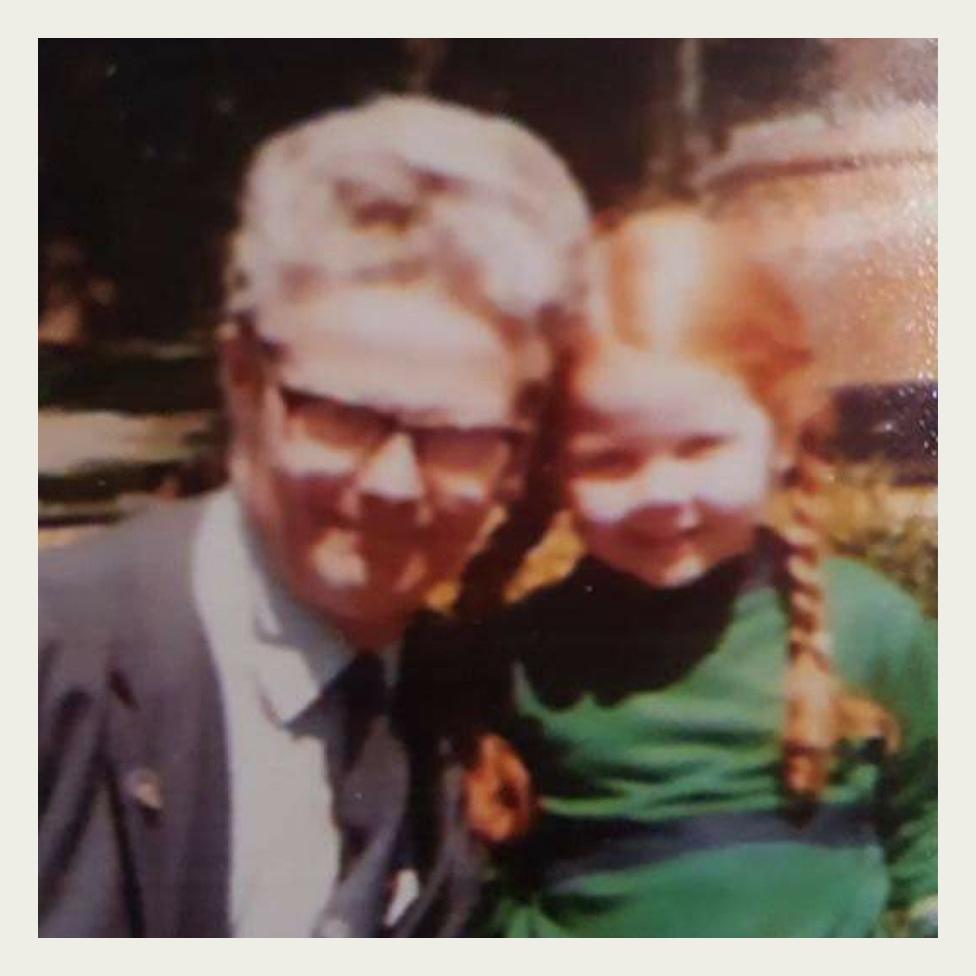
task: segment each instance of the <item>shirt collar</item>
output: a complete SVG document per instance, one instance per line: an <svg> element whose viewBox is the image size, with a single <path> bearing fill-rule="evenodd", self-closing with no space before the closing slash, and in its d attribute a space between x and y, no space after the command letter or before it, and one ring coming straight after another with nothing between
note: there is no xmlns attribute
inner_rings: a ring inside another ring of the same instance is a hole
<svg viewBox="0 0 976 976"><path fill-rule="evenodd" d="M235 505L246 552L246 571L253 640L251 667L260 694L274 719L281 725L293 722L314 703L339 676L358 653L335 627L308 609L294 597L269 566L267 556L260 541L235 496ZM398 642L382 650L387 683L392 686L396 677L399 647Z"/></svg>

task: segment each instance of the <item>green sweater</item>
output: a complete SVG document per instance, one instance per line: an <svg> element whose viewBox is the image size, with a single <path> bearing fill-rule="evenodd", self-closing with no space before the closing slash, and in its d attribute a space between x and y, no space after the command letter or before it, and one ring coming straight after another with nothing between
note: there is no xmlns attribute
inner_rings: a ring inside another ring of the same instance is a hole
<svg viewBox="0 0 976 976"><path fill-rule="evenodd" d="M894 760L885 759L879 741L845 742L823 802L813 810L797 810L780 786L787 620L772 566L780 564L768 555L727 565L682 591L655 591L587 560L569 580L526 601L484 634L480 655L506 663L514 707L500 729L516 744L533 775L543 814L527 841L497 855L472 933L511 936L860 936L892 934L891 918L909 919L917 934L933 926L936 888L936 629L909 597L871 570L847 560L831 560L827 572L838 670L846 683L887 707L900 722L905 742Z"/></svg>

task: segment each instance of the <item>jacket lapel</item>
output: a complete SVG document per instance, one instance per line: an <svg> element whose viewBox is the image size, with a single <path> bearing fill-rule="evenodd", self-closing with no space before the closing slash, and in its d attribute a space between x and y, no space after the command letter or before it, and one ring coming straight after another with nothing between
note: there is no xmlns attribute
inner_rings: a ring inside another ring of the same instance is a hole
<svg viewBox="0 0 976 976"><path fill-rule="evenodd" d="M118 610L126 624L114 656L109 724L113 772L125 850L142 934L157 937L216 937L229 935L229 780L221 693L205 636L194 606L190 558L201 505L188 503L150 517L131 538L136 571L117 583L124 596Z"/></svg>

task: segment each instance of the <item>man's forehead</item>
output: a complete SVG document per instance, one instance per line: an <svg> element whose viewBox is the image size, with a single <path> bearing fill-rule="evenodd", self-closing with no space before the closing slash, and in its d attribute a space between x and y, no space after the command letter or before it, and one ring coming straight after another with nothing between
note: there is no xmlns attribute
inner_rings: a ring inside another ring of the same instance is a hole
<svg viewBox="0 0 976 976"><path fill-rule="evenodd" d="M367 283L331 286L324 282L307 285L292 295L283 290L276 299L261 303L255 324L262 339L284 344L312 341L317 337L373 339L415 348L418 352L439 348L495 348L503 341L490 321L465 308L435 281L426 279L408 282Z"/></svg>
<svg viewBox="0 0 976 976"><path fill-rule="evenodd" d="M371 285L328 290L297 300L284 300L262 307L255 324L262 339L276 347L280 381L307 393L412 416L437 417L463 426L506 423L513 414L516 395L525 382L526 359L494 324L456 302L431 284L412 285Z"/></svg>

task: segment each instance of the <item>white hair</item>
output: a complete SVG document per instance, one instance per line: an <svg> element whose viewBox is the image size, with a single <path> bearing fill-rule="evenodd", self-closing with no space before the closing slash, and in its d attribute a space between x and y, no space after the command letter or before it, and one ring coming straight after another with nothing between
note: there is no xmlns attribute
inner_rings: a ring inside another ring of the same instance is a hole
<svg viewBox="0 0 976 976"><path fill-rule="evenodd" d="M282 294L289 280L311 279L326 286L413 276L437 277L450 288L466 282L475 295L502 315L529 321L546 307L574 308L582 298L582 248L589 231L589 213L583 195L564 164L545 143L514 122L420 97L383 97L363 107L321 115L269 139L256 153L246 179L241 220L231 258L228 301L230 312L254 309Z"/></svg>

